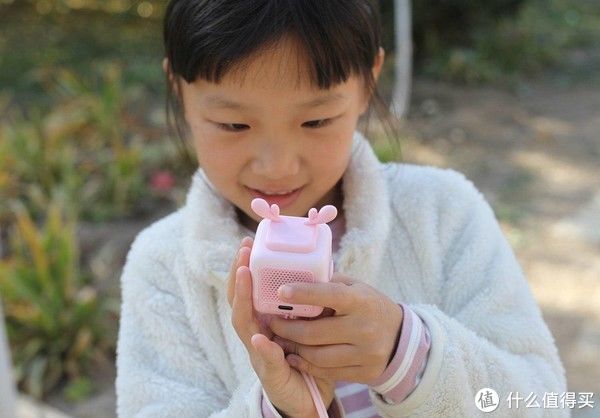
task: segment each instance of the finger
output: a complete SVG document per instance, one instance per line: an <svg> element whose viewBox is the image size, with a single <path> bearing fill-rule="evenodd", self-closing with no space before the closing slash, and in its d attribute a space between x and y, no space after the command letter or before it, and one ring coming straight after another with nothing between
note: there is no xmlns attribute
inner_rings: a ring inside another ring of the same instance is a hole
<svg viewBox="0 0 600 418"><path fill-rule="evenodd" d="M304 318L304 320L309 321L311 321L323 318L324 317L330 317L335 315L336 311L330 308L326 307L324 307L323 311L318 316L314 317L310 317Z"/></svg>
<svg viewBox="0 0 600 418"><path fill-rule="evenodd" d="M282 301L297 304L304 304L328 307L335 309L338 315L344 315L350 313L355 309L359 299L358 288L337 282L317 283L304 283L298 282L296 283L291 283L281 286L278 290L278 295ZM289 296L284 292L289 288Z"/></svg>
<svg viewBox="0 0 600 418"><path fill-rule="evenodd" d="M253 351L254 359L258 358L259 363L257 372L263 384L274 385L283 384L285 381L284 376L289 375L289 365L285 360L285 355L282 349L275 343L271 341L263 334L257 333L252 336L250 340Z"/></svg>
<svg viewBox="0 0 600 418"><path fill-rule="evenodd" d="M233 261L231 271L231 273L235 273L235 271L239 265L238 265L240 250L244 248L249 248L251 251L253 244L253 240L251 237L245 236L241 241L236 256Z"/></svg>
<svg viewBox="0 0 600 418"><path fill-rule="evenodd" d="M249 252L243 249L246 247L251 249L253 244L252 238L247 236L242 239L239 249L236 254L232 263L229 275L228 284L228 290L227 295L230 306L232 306L233 296L235 289L235 273L238 267L249 264Z"/></svg>
<svg viewBox="0 0 600 418"><path fill-rule="evenodd" d="M359 343L354 340L356 333L356 326L351 318L347 316L334 316L332 317L324 317L314 321L284 319L280 317L273 317L269 326L273 333L280 337L306 345L311 345L352 344Z"/></svg>
<svg viewBox="0 0 600 418"><path fill-rule="evenodd" d="M254 239L248 236L246 236L242 239L241 244L242 247L247 247L252 248Z"/></svg>
<svg viewBox="0 0 600 418"><path fill-rule="evenodd" d="M269 326L271 320L274 315L261 313L256 311L253 302L252 294L253 290L251 273L247 265L241 265L236 272L236 281L233 283L236 284L238 280L244 281L246 283L240 283L241 287L240 295L244 295L242 299L247 303L236 305L232 313L232 322L239 321L240 316L238 312L240 306L245 306L245 311L247 315L251 315L250 320L260 332L270 338L274 335ZM242 254L241 259L245 261L246 248L241 248ZM247 325L239 325L242 327L247 328ZM237 278L238 273L242 277Z"/></svg>
<svg viewBox="0 0 600 418"><path fill-rule="evenodd" d="M232 311L232 323L240 338L247 348L251 346L250 341L251 336L260 332L260 325L254 315L252 299L252 282L249 268L245 266L240 266L236 272L235 290Z"/></svg>
<svg viewBox="0 0 600 418"><path fill-rule="evenodd" d="M320 367L311 363L299 356L294 354L289 354L286 358L286 360L291 366L300 371L306 373L315 377L335 381L358 382L362 383L362 374L363 366L333 367Z"/></svg>
<svg viewBox="0 0 600 418"><path fill-rule="evenodd" d="M239 251L239 256L237 262L236 270L243 266L249 267L249 262L251 251L248 247L241 247Z"/></svg>
<svg viewBox="0 0 600 418"><path fill-rule="evenodd" d="M233 300L235 291L236 281L236 271L239 266L239 262L240 254L241 249L239 249L234 258L230 271L228 281L228 285L227 296L230 306L233 306Z"/></svg>
<svg viewBox="0 0 600 418"><path fill-rule="evenodd" d="M254 349L259 353L263 361L268 365L276 366L275 365L281 366L284 356L283 349L275 343L271 341L263 334L258 333L251 336L251 344Z"/></svg>
<svg viewBox="0 0 600 418"><path fill-rule="evenodd" d="M357 355L355 346L348 344L340 344L320 346L312 346L300 344L296 342L279 337L276 334L273 338L273 342L277 343L283 350L287 354L295 354L300 356L307 361L319 367L344 367L361 365L356 362Z"/></svg>

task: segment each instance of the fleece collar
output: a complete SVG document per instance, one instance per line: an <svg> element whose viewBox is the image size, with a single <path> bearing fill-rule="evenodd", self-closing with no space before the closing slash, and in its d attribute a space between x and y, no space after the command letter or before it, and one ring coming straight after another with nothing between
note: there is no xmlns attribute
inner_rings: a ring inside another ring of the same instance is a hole
<svg viewBox="0 0 600 418"><path fill-rule="evenodd" d="M335 270L354 278L373 285L380 265L383 247L390 229L390 203L381 164L374 153L370 144L358 131L353 134L352 154L348 167L343 176L342 189L344 197L343 207L346 219L346 231L340 241L340 248L334 256ZM242 238L248 234L238 221L234 205L220 195L205 175L200 167L193 176L184 209L183 256L193 280L203 281L210 285L222 290L226 289L227 280L232 261Z"/></svg>

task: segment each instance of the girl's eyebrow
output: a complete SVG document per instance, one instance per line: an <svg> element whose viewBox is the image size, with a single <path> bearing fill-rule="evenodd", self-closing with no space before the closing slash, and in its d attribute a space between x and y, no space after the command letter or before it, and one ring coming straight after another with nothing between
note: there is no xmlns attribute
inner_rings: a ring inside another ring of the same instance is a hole
<svg viewBox="0 0 600 418"><path fill-rule="evenodd" d="M206 97L205 103L209 106L219 108L226 108L236 110L251 110L252 107L229 99L221 95L214 95ZM321 96L306 102L297 104L296 107L301 108L307 108L320 106L336 100L346 99L346 96L341 93L332 93L327 95Z"/></svg>
<svg viewBox="0 0 600 418"><path fill-rule="evenodd" d="M300 108L316 107L334 101L342 100L347 98L341 93L332 93L327 95L318 97L314 99L304 103L298 104L297 107Z"/></svg>

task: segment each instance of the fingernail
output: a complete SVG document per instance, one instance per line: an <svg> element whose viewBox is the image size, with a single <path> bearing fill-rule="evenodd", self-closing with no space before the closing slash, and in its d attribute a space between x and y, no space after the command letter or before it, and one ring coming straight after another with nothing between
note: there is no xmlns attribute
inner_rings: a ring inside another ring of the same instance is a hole
<svg viewBox="0 0 600 418"><path fill-rule="evenodd" d="M237 284L241 285L242 283L243 278L242 277L242 270L241 270L243 266L240 266L236 271L236 284Z"/></svg>
<svg viewBox="0 0 600 418"><path fill-rule="evenodd" d="M256 342L258 338L258 335L260 334L254 334L255 335L252 335L251 339L251 343L256 349Z"/></svg>

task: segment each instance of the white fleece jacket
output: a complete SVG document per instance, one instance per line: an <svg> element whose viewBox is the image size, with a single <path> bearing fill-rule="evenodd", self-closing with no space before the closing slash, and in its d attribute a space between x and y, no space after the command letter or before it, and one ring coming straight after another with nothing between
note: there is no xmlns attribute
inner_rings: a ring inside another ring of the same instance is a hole
<svg viewBox="0 0 600 418"><path fill-rule="evenodd" d="M423 416L467 417L481 416L475 405L475 392L484 387L494 388L501 398L497 416L568 416L568 410L509 408L505 400L509 392L536 393L539 401L545 392L566 392L565 374L556 346L513 253L501 231L491 208L469 180L455 171L400 163L380 163L365 137L355 133L351 161L343 179L346 232L334 257L335 269L375 287L395 301L405 303L425 321L431 333L431 349L427 366L418 387L401 403L389 405L370 388L370 398L382 417ZM122 303L117 352L117 408L119 417L206 417L261 418L261 384L250 363L247 353L231 323L231 311L226 294L228 272L241 238L248 233L239 225L233 206L213 189L200 168L194 175L185 206L142 231L132 245L122 276Z"/></svg>

